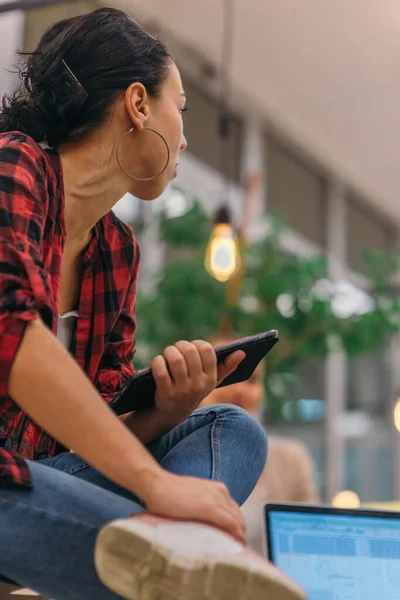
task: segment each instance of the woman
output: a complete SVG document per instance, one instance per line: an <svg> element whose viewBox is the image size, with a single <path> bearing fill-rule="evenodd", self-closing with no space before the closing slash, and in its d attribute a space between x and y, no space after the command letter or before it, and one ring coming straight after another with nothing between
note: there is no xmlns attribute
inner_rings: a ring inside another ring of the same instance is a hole
<svg viewBox="0 0 400 600"><path fill-rule="evenodd" d="M232 598L240 597L245 581L251 598L261 598L260 585L289 590L284 598L292 598L294 587L286 583L265 563L256 568L243 551L244 526L239 507L253 489L266 459L266 443L260 426L243 412L231 407L193 411L219 380L235 369L243 355L235 354L218 370L213 349L203 341L179 342L151 361L157 387L156 408L117 418L108 406L132 373L135 290L140 252L129 228L116 218L110 210L127 191L148 202L159 196L176 172L180 153L186 146L182 125L185 97L179 73L164 45L118 11L104 9L57 23L46 32L22 71L22 90L4 100L0 119L0 369L0 574L56 600L92 598L108 600L117 597L100 583L92 561L98 530L114 519L124 519L106 527L99 538L96 559L100 577L121 596L137 600L158 598L168 589L170 598L226 598L232 583L223 576L229 571L237 580ZM237 473L230 457L238 446L252 469ZM173 521L162 521L148 516L125 519L145 510ZM188 557L184 546L189 530L193 546ZM185 521L202 521L214 527L208 528Z"/></svg>

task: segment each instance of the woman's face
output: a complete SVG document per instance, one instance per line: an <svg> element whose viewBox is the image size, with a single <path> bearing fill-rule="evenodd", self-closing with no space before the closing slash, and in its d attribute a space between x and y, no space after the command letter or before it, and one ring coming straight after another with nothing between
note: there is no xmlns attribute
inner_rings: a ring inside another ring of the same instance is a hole
<svg viewBox="0 0 400 600"><path fill-rule="evenodd" d="M186 148L187 143L183 133L183 114L186 103L186 98L183 88L180 74L175 64L171 62L168 76L160 90L160 94L158 98L147 96L143 105L138 104L135 108L139 107L139 117L143 126L142 130L137 128L122 140L120 155L121 163L126 171L137 177L143 178L152 177L166 167L163 173L149 181L142 181L132 180L129 191L134 195L143 200L152 200L160 196L170 182L176 177L180 152ZM168 153L166 146L161 137L147 128L154 129L160 133L168 144L170 156L167 164Z"/></svg>

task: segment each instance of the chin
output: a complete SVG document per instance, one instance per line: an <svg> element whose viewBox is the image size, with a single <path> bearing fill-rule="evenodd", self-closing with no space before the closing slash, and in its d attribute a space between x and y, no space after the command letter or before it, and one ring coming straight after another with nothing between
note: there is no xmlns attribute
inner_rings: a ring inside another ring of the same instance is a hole
<svg viewBox="0 0 400 600"><path fill-rule="evenodd" d="M163 191L162 189L160 192L148 193L134 194L139 200L147 202L153 201L157 199L162 195Z"/></svg>
<svg viewBox="0 0 400 600"><path fill-rule="evenodd" d="M161 178L152 181L144 182L139 182L135 185L131 191L132 194L140 200L145 201L152 201L158 199L163 193L170 182L169 180L162 180Z"/></svg>

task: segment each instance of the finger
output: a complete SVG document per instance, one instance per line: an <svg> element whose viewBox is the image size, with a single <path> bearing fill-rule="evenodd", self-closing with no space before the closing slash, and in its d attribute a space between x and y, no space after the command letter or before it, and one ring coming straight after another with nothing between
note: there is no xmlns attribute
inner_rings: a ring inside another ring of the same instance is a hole
<svg viewBox="0 0 400 600"><path fill-rule="evenodd" d="M241 532L241 535L245 537L245 521L243 513L241 512L240 507L236 501L232 497L227 486L223 482L217 483L219 493L222 497L222 501L220 503L220 507L228 511L231 515L238 527Z"/></svg>
<svg viewBox="0 0 400 600"><path fill-rule="evenodd" d="M245 357L246 355L244 351L238 350L227 357L222 363L218 365L217 374L218 384L222 381L235 370Z"/></svg>
<svg viewBox="0 0 400 600"><path fill-rule="evenodd" d="M202 369L205 374L216 381L217 377L217 359L216 354L214 349L208 342L201 340L194 340L192 343L197 349L199 353L202 365Z"/></svg>
<svg viewBox="0 0 400 600"><path fill-rule="evenodd" d="M186 362L186 366L189 377L191 380L196 381L200 379L203 375L202 363L198 349L195 345L186 341L180 341L175 344L176 348L180 351L184 358Z"/></svg>
<svg viewBox="0 0 400 600"><path fill-rule="evenodd" d="M236 529L235 536L237 539L243 543L246 543L246 528L243 516L241 512L239 510L239 515L237 518L233 514L233 518L236 525Z"/></svg>
<svg viewBox="0 0 400 600"><path fill-rule="evenodd" d="M239 534L245 541L246 538L246 528L244 516L239 506L235 501L231 499L231 504L230 511L235 523L236 523Z"/></svg>
<svg viewBox="0 0 400 600"><path fill-rule="evenodd" d="M243 514L238 503L231 497L228 489L226 489L226 493L228 506L229 510L230 510L239 526L245 531L245 519Z"/></svg>
<svg viewBox="0 0 400 600"><path fill-rule="evenodd" d="M241 543L245 543L246 537L245 530L241 520L237 520L235 515L230 510L219 509L212 514L214 524L221 529L222 529L231 535Z"/></svg>
<svg viewBox="0 0 400 600"><path fill-rule="evenodd" d="M151 365L151 369L156 385L157 389L163 394L168 395L171 389L173 383L169 372L167 366L165 359L160 354L152 360Z"/></svg>
<svg viewBox="0 0 400 600"><path fill-rule="evenodd" d="M176 385L180 386L182 390L185 388L188 382L188 372L186 362L184 357L180 351L174 346L169 346L163 351L163 356L167 363L169 371L171 375L173 381Z"/></svg>

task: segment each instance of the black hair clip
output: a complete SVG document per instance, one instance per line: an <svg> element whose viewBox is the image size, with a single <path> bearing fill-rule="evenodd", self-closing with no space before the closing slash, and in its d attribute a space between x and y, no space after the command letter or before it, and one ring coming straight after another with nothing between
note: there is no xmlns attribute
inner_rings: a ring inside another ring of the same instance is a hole
<svg viewBox="0 0 400 600"><path fill-rule="evenodd" d="M85 89L80 82L68 65L64 59L62 59L62 62L69 73L77 84L81 89L85 95L86 99L88 96L88 94Z"/></svg>

